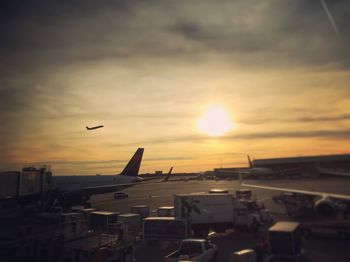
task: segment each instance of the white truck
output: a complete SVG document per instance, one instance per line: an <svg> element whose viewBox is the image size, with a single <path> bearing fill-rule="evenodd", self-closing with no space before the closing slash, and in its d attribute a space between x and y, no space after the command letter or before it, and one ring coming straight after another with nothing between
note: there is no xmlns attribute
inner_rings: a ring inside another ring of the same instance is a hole
<svg viewBox="0 0 350 262"><path fill-rule="evenodd" d="M196 193L194 194L179 194L174 196L175 218L178 219L187 219L189 222L195 236L206 237L210 229L211 229L219 233L225 232L226 229L253 229L257 223L264 223L262 213L266 216L267 212L262 212L258 210L254 212L250 211L247 206L243 204L231 194L224 193L222 194Z"/></svg>
<svg viewBox="0 0 350 262"><path fill-rule="evenodd" d="M218 254L217 247L209 242L205 239L185 239L181 241L179 249L166 256L164 262L190 261L205 262L215 262Z"/></svg>

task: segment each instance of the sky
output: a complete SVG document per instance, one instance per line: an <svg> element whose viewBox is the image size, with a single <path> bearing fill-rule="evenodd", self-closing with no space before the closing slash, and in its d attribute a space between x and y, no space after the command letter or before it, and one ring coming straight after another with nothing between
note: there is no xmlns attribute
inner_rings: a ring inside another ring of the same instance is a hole
<svg viewBox="0 0 350 262"><path fill-rule="evenodd" d="M265 0L223 0L217 1L199 0L97 1L87 0L33 1L5 0L0 3L0 144L0 170L18 169L24 165L50 164L55 175L88 174L114 174L119 172L138 147L145 147L141 173L165 170L174 165L174 172L197 172L220 167L247 166L246 154L259 158L349 153L350 121L350 2L345 0ZM198 121L206 110L213 106L219 106L225 109L234 125L233 129L218 137L212 137L197 128ZM92 131L86 131L85 126L101 125L105 127Z"/></svg>

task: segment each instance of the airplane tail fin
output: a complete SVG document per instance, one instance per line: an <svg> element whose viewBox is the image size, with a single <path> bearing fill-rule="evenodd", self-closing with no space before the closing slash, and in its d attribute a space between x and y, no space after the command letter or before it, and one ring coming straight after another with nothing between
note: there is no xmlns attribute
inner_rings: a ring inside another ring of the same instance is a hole
<svg viewBox="0 0 350 262"><path fill-rule="evenodd" d="M172 172L173 168L174 167L171 167L168 173L164 179L163 178L162 182L166 182L169 178Z"/></svg>
<svg viewBox="0 0 350 262"><path fill-rule="evenodd" d="M254 165L252 161L251 160L250 156L248 155L247 155L249 166L250 168L254 168Z"/></svg>
<svg viewBox="0 0 350 262"><path fill-rule="evenodd" d="M124 169L119 175L126 176L138 176L139 169L141 164L142 156L143 156L144 148L138 148L137 150Z"/></svg>

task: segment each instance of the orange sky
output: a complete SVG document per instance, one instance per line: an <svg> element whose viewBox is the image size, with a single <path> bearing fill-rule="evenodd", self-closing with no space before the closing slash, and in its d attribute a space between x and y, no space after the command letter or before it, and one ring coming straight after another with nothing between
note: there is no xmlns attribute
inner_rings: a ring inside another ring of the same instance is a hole
<svg viewBox="0 0 350 262"><path fill-rule="evenodd" d="M57 3L54 9L45 4L34 9L29 6L14 6L5 10L3 33L6 40L0 47L2 57L0 81L1 112L2 124L0 128L2 150L0 154L1 170L18 168L25 164L49 163L56 175L75 174L118 173L139 146L145 148L141 172L165 171L174 165L174 172L187 172L209 170L216 167L247 166L246 155L250 154L253 158L349 153L350 101L349 81L349 21L346 15L350 5L342 0L329 3L329 8L337 24L340 36L336 35L320 3L300 1L242 1L223 1L219 4L208 1L194 4L187 1L156 1L152 4L132 2L115 3L102 1L83 6L72 3ZM196 124L205 110L214 104L225 108L236 127L220 137L213 138L199 131ZM87 132L84 127L103 124L104 128Z"/></svg>

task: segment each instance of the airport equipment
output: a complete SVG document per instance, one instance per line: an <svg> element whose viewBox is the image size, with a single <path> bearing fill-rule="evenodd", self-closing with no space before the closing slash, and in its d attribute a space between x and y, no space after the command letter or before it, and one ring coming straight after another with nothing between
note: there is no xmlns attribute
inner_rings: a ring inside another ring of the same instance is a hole
<svg viewBox="0 0 350 262"><path fill-rule="evenodd" d="M269 228L268 236L269 242L269 254L265 261L280 261L284 259L289 259L293 261L302 261L303 257L301 242L302 233L300 229L300 224L296 222L289 222L281 221L276 223L276 224Z"/></svg>
<svg viewBox="0 0 350 262"><path fill-rule="evenodd" d="M162 206L164 207L159 207L157 210L157 216L160 217L173 217L174 215L174 206Z"/></svg>
<svg viewBox="0 0 350 262"><path fill-rule="evenodd" d="M149 243L155 242L159 240L168 240L166 241L180 240L184 239L190 236L190 228L187 220L179 219L172 217L146 217L143 222L143 238Z"/></svg>
<svg viewBox="0 0 350 262"><path fill-rule="evenodd" d="M130 208L130 213L132 213L139 214L141 218L141 219L145 218L149 216L149 206L145 205L135 205Z"/></svg>
<svg viewBox="0 0 350 262"><path fill-rule="evenodd" d="M132 241L119 241L118 236L110 234L96 234L98 235L93 235L82 238L76 239L67 243L65 243L64 248L63 257L61 261L73 261L80 262L95 261L116 262L114 261L125 262L134 261L134 256L135 242L131 240Z"/></svg>
<svg viewBox="0 0 350 262"><path fill-rule="evenodd" d="M229 262L256 262L257 260L256 254L254 250L250 249L245 249L243 250L237 251L232 253L230 256L230 258Z"/></svg>
<svg viewBox="0 0 350 262"><path fill-rule="evenodd" d="M92 229L100 230L98 229L107 230L109 227L109 225L114 224L117 222L118 215L121 213L117 212L97 211L95 211L90 213L90 225Z"/></svg>
<svg viewBox="0 0 350 262"><path fill-rule="evenodd" d="M218 253L216 245L212 244L208 240L204 239L185 239L181 241L180 246L177 250L166 256L164 262L188 261L209 262L216 261Z"/></svg>
<svg viewBox="0 0 350 262"><path fill-rule="evenodd" d="M243 204L231 194L224 193L224 194L197 193L195 194L179 194L174 196L175 216L176 219L187 219L191 226L195 236L206 236L210 229L221 233L228 229L238 228L251 229L255 228L254 224L264 222L261 218L261 211L257 210L253 212L250 212L246 205Z"/></svg>

